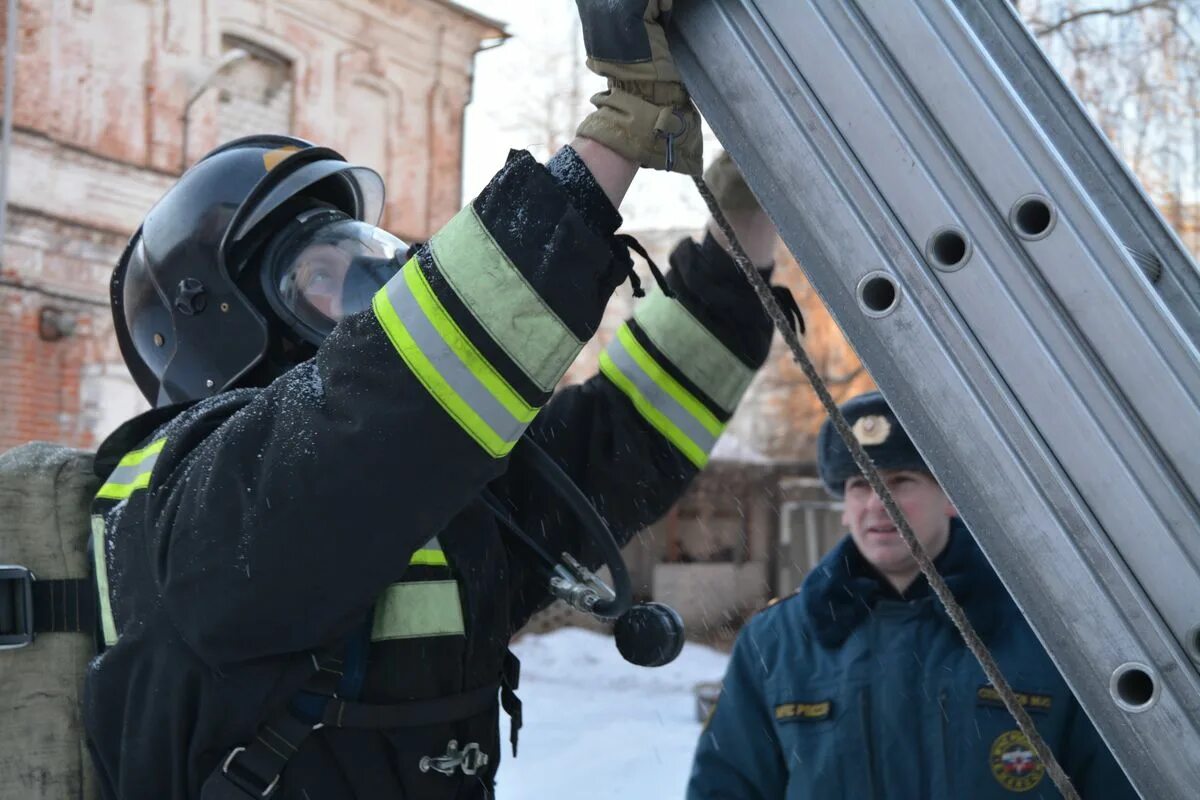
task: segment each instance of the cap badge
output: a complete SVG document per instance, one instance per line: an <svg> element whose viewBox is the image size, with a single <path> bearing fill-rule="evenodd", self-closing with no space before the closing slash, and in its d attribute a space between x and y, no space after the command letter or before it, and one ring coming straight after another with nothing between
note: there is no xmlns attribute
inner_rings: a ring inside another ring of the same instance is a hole
<svg viewBox="0 0 1200 800"><path fill-rule="evenodd" d="M878 415L867 415L856 420L851 429L859 443L865 446L872 446L884 443L888 438L891 432L891 423L886 417Z"/></svg>

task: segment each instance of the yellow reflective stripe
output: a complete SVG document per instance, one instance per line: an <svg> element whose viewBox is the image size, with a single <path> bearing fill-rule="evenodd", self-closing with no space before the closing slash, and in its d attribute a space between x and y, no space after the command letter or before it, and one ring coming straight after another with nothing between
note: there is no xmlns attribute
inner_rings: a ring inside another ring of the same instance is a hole
<svg viewBox="0 0 1200 800"><path fill-rule="evenodd" d="M746 365L676 299L668 297L657 289L637 306L633 316L649 340L683 375L727 412L732 413L754 376L754 371Z"/></svg>
<svg viewBox="0 0 1200 800"><path fill-rule="evenodd" d="M103 640L106 646L111 646L116 643L118 637L116 629L115 618L112 610L106 556L105 525L102 515L91 516L93 561L96 578Z"/></svg>
<svg viewBox="0 0 1200 800"><path fill-rule="evenodd" d="M97 498L115 500L121 500L130 497L136 490L148 488L153 469L157 461L157 457L165 445L167 438L162 438L139 450L133 451L124 456L97 493Z"/></svg>
<svg viewBox="0 0 1200 800"><path fill-rule="evenodd" d="M621 391L628 397L642 416L698 468L702 469L708 462L708 452L697 445L647 399L628 377L616 367L607 351L600 353L599 362L600 371Z"/></svg>
<svg viewBox="0 0 1200 800"><path fill-rule="evenodd" d="M165 437L153 442L144 448L138 450L132 451L124 456L118 463L118 467L132 466L140 464L148 458L161 452L167 441Z"/></svg>
<svg viewBox="0 0 1200 800"><path fill-rule="evenodd" d="M423 272L414 258L410 267L404 270L408 287L429 320L448 346L460 357L465 365L493 396L517 420L528 423L536 416L538 409L530 405L520 396L482 355L462 331L434 294Z"/></svg>
<svg viewBox="0 0 1200 800"><path fill-rule="evenodd" d="M458 586L454 580L393 583L377 598L370 640L375 641L464 634L465 630Z"/></svg>
<svg viewBox="0 0 1200 800"><path fill-rule="evenodd" d="M537 412L512 389L461 332L433 294L414 258L374 296L372 306L377 319L406 365L443 409L489 454L498 458L508 454Z"/></svg>
<svg viewBox="0 0 1200 800"><path fill-rule="evenodd" d="M439 550L425 549L418 549L409 560L409 565L436 566L448 566L448 562L443 551Z"/></svg>
<svg viewBox="0 0 1200 800"><path fill-rule="evenodd" d="M130 452L124 456L97 492L96 499L125 500L138 490L147 488L156 462L167 441L164 437L143 448ZM93 515L91 519L92 533L92 556L97 585L102 637L105 645L110 646L116 643L118 636L111 601L106 552L106 530L102 515Z"/></svg>
<svg viewBox="0 0 1200 800"><path fill-rule="evenodd" d="M438 270L465 306L496 343L541 390L551 391L584 346L554 312L491 236L472 205L467 205L432 238L430 246Z"/></svg>
<svg viewBox="0 0 1200 800"><path fill-rule="evenodd" d="M147 488L152 474L148 471L138 475L132 482L123 484L115 483L105 483L97 493L97 498L120 500L128 498L137 490Z"/></svg>
<svg viewBox="0 0 1200 800"><path fill-rule="evenodd" d="M618 329L617 336L600 356L600 371L621 391L628 396L640 414L657 430L682 452L695 465L702 468L725 426L694 396L667 372L635 338L626 323Z"/></svg>
<svg viewBox="0 0 1200 800"><path fill-rule="evenodd" d="M723 432L725 426L695 397L657 363L635 338L625 323L617 330L617 336L626 351L637 364L657 385L677 402L715 438Z"/></svg>
<svg viewBox="0 0 1200 800"><path fill-rule="evenodd" d="M418 549L410 559L409 564L414 565L448 567L449 565L437 535L427 541L424 546Z"/></svg>

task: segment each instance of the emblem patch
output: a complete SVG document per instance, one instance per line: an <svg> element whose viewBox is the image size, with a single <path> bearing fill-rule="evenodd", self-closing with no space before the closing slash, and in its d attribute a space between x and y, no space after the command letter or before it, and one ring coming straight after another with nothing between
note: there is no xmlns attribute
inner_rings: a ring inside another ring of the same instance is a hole
<svg viewBox="0 0 1200 800"><path fill-rule="evenodd" d="M832 702L827 700L819 702L807 703L801 702L781 704L775 707L775 720L782 722L805 721L818 721L827 719L831 716Z"/></svg>
<svg viewBox="0 0 1200 800"><path fill-rule="evenodd" d="M989 763L993 775L1002 786L1012 792L1026 792L1037 786L1045 775L1045 766L1034 752L1024 734L1017 730L1011 730L1002 734L993 742L990 753Z"/></svg>
<svg viewBox="0 0 1200 800"><path fill-rule="evenodd" d="M1047 713L1052 709L1052 695L1037 694L1017 691L1016 696L1021 705L1028 711L1032 713ZM977 689L977 698L978 704L998 708L1005 708L998 692L991 685L985 684Z"/></svg>
<svg viewBox="0 0 1200 800"><path fill-rule="evenodd" d="M891 432L891 423L886 417L878 415L869 415L858 418L852 427L852 431L859 442L864 446L872 446L884 443L888 438Z"/></svg>

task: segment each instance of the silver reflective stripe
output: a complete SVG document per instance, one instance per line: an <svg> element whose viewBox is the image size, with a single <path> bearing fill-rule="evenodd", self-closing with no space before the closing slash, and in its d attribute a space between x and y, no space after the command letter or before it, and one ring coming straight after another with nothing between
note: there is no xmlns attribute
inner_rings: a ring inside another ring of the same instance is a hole
<svg viewBox="0 0 1200 800"><path fill-rule="evenodd" d="M513 416L475 375L438 332L419 305L406 280L401 278L402 273L386 284L386 295L392 307L416 346L448 385L491 429L498 437L507 442L516 442L529 424ZM405 269L420 269L414 260Z"/></svg>
<svg viewBox="0 0 1200 800"><path fill-rule="evenodd" d="M376 601L371 640L376 641L464 634L465 630L458 585L453 579L392 584Z"/></svg>
<svg viewBox="0 0 1200 800"><path fill-rule="evenodd" d="M437 268L475 318L497 344L541 390L551 391L584 346L545 302L491 237L471 205L463 209L432 238L431 247Z"/></svg>
<svg viewBox="0 0 1200 800"><path fill-rule="evenodd" d="M656 290L634 310L634 318L647 337L662 354L694 384L728 413L733 412L754 376L754 371L747 366L677 300L668 297Z"/></svg>
<svg viewBox="0 0 1200 800"><path fill-rule="evenodd" d="M162 438L139 450L134 451L124 456L97 492L97 498L115 500L127 499L134 491L148 487L151 474L167 439Z"/></svg>
<svg viewBox="0 0 1200 800"><path fill-rule="evenodd" d="M631 381L650 404L694 443L706 453L710 452L715 445L717 436L709 432L700 421L669 394L649 375L640 366L629 353L619 337L614 337L607 347L606 352L618 370Z"/></svg>
<svg viewBox="0 0 1200 800"><path fill-rule="evenodd" d="M117 466L110 474L105 482L111 484L126 485L134 483L140 475L151 472L158 458L158 454L154 454L141 463L129 466Z"/></svg>

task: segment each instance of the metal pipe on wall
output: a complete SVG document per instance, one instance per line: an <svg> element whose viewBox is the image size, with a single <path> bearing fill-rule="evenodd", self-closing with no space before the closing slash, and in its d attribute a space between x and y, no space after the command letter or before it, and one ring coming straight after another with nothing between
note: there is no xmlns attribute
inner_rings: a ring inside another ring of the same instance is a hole
<svg viewBox="0 0 1200 800"><path fill-rule="evenodd" d="M4 68L3 130L0 136L0 265L3 264L4 245L7 233L7 212L12 132L13 99L15 91L15 59L18 24L18 0L7 0L6 19L6 38Z"/></svg>

